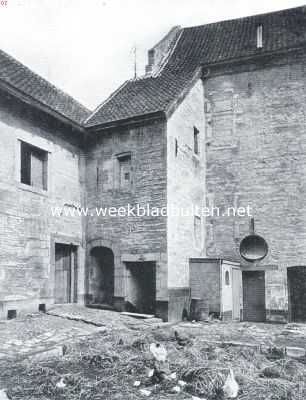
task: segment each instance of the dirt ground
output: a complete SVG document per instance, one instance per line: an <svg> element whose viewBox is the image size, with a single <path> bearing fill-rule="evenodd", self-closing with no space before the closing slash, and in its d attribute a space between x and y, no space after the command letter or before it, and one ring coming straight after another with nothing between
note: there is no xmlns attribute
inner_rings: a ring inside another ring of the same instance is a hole
<svg viewBox="0 0 306 400"><path fill-rule="evenodd" d="M225 398L222 388L231 368L239 385L238 399L253 400L301 400L306 398L306 358L297 359L289 358L281 348L285 346L306 346L306 326L293 324L281 325L212 322L208 323L195 323L163 324L159 320L143 321L108 311L86 309L78 306L55 307L50 313L57 315L38 314L0 323L0 396L3 388L10 399L43 400L47 399L96 400L129 400L150 398L155 400L174 399L202 399L212 400ZM150 350L151 343L156 343L167 350L166 362L156 362ZM45 352L55 348L63 349L64 354Z"/></svg>

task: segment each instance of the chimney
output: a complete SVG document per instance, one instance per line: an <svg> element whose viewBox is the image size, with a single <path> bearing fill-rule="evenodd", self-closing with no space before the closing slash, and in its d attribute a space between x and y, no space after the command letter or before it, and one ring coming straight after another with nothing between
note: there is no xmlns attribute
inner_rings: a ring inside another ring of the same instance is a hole
<svg viewBox="0 0 306 400"><path fill-rule="evenodd" d="M148 52L148 63L145 70L146 74L151 74L159 70L160 67L167 56L172 49L173 45L174 45L179 33L181 30L181 26L175 26L152 48Z"/></svg>

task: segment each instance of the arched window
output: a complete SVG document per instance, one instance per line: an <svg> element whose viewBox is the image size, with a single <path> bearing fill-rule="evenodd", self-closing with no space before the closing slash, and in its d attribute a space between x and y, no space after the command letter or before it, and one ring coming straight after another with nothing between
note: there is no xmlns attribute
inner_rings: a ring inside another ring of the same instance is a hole
<svg viewBox="0 0 306 400"><path fill-rule="evenodd" d="M228 269L225 273L225 285L228 286L230 285L230 277Z"/></svg>

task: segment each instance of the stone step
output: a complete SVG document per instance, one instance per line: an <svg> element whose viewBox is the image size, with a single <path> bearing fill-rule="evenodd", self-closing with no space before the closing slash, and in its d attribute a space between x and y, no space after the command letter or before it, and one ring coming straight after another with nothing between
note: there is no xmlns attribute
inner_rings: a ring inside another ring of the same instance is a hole
<svg viewBox="0 0 306 400"><path fill-rule="evenodd" d="M106 304L89 304L85 306L88 308L94 309L98 309L103 310L115 311L114 307L110 305Z"/></svg>

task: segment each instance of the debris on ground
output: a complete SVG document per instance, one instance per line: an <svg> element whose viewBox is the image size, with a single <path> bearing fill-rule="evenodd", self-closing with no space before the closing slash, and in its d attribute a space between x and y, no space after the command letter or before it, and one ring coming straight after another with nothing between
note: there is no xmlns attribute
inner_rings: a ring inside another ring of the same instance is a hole
<svg viewBox="0 0 306 400"><path fill-rule="evenodd" d="M140 389L139 391L142 395L146 396L150 396L151 395L151 391L146 389Z"/></svg>
<svg viewBox="0 0 306 400"><path fill-rule="evenodd" d="M180 393L181 391L181 387L179 386L175 386L172 388L172 392L175 393Z"/></svg>
<svg viewBox="0 0 306 400"><path fill-rule="evenodd" d="M268 339L268 350L260 346L254 347L228 343L228 331L233 332L233 336L254 335L256 341L262 340L263 330L276 332L276 327L248 328L243 324L209 323L186 324L182 323L174 327L170 325L148 327L146 321L138 320L137 325L125 316L102 310L98 320L107 322L104 332L93 329L90 335L73 337L61 334L60 325L65 326L65 332L69 330L69 322L77 332L84 332L84 321L67 320L45 315L33 324L39 333L35 338L35 329L31 334L31 344L40 336L43 342L50 327L57 330L58 344L65 343L66 351L64 355L57 359L52 358L43 360L0 358L0 384L3 389L0 393L0 400L98 400L102 399L115 400L139 400L149 397L154 400L224 400L236 394L237 400L298 400L306 398L306 389L303 384L306 379L306 358L289 358L283 350ZM11 324L18 333L18 340L22 342L21 323L16 321ZM29 335L32 320L28 319L26 323ZM192 345L187 344L182 346L186 338L192 341ZM90 318L96 322L96 317L90 309ZM48 322L43 332L45 317ZM217 337L219 342L209 341ZM13 331L10 340L15 340ZM280 332L285 328L279 327ZM212 329L216 334L212 335ZM142 329L140 323L144 324Z"/></svg>

